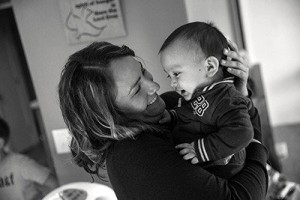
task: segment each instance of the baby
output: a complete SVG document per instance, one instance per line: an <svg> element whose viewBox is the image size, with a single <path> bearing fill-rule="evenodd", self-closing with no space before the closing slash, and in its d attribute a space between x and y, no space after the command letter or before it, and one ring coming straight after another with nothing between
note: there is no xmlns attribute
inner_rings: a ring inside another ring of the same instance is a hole
<svg viewBox="0 0 300 200"><path fill-rule="evenodd" d="M245 147L249 144L253 137L253 129L248 112L252 104L249 98L244 97L234 86L234 79L220 63L223 58L224 62L223 50L229 48L227 40L221 32L211 24L202 22L192 22L184 25L176 29L164 42L160 50L160 57L161 63L164 69L171 81L171 87L184 98L174 110L170 110L166 112L162 122L170 121L174 124L173 137L174 141L178 148L183 149L179 152L184 155L184 159L190 159L193 164L197 164L223 178L230 178L242 169L246 156Z"/></svg>

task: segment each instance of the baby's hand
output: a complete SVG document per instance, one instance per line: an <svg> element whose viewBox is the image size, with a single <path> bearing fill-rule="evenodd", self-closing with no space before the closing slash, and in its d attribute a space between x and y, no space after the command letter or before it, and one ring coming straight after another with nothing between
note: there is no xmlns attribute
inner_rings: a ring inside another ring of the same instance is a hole
<svg viewBox="0 0 300 200"><path fill-rule="evenodd" d="M174 147L177 149L181 149L179 153L182 155L183 155L183 159L186 160L191 160L192 165L193 164L195 164L199 163L199 161L197 157L196 156L195 150L194 147L194 142L190 143L191 144L187 143L183 143L176 146Z"/></svg>
<svg viewBox="0 0 300 200"><path fill-rule="evenodd" d="M171 117L170 113L166 110L165 110L162 117L159 122L161 124L167 123L171 121Z"/></svg>

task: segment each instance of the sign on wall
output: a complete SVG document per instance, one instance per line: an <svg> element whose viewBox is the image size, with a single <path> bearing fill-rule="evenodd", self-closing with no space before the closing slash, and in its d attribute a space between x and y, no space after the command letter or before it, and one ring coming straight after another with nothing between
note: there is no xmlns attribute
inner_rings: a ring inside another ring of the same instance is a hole
<svg viewBox="0 0 300 200"><path fill-rule="evenodd" d="M67 39L70 44L73 44L91 41L99 41L103 39L113 38L122 36L126 36L119 0L59 0L62 18Z"/></svg>

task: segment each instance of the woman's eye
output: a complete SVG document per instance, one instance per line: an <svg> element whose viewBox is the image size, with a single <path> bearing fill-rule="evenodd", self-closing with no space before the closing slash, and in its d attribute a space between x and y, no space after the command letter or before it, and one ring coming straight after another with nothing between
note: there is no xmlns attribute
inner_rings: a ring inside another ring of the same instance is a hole
<svg viewBox="0 0 300 200"><path fill-rule="evenodd" d="M145 74L146 70L141 62L139 62L141 67L141 71L143 75Z"/></svg>
<svg viewBox="0 0 300 200"><path fill-rule="evenodd" d="M167 78L170 78L170 75L167 75Z"/></svg>
<svg viewBox="0 0 300 200"><path fill-rule="evenodd" d="M140 86L139 86L136 91L134 95L138 94L138 93L140 90Z"/></svg>

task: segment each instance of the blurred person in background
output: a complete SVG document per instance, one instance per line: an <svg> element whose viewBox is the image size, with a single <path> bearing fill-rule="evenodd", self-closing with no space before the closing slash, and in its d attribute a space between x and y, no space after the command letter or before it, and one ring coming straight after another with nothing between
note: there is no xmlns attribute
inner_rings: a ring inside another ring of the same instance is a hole
<svg viewBox="0 0 300 200"><path fill-rule="evenodd" d="M24 155L15 152L7 151L7 147L10 133L9 125L0 117L0 200L39 200L45 195L52 190L58 186L57 180L53 175L49 169L39 164L32 159Z"/></svg>

